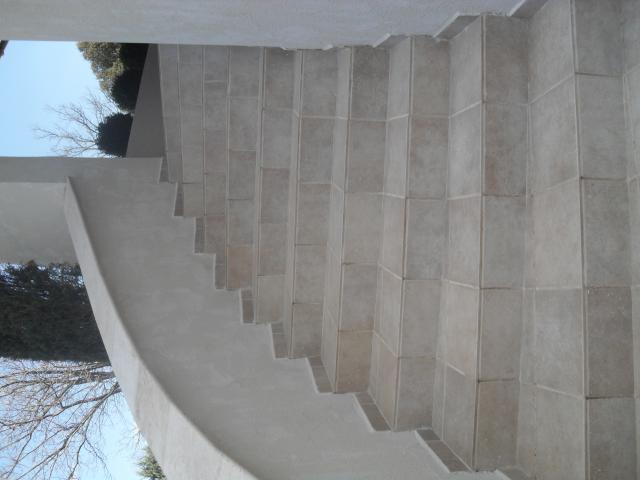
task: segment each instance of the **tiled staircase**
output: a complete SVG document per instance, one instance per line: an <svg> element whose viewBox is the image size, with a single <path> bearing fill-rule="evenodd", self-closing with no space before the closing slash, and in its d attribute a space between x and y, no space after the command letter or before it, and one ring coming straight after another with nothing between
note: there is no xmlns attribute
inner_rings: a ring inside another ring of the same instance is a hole
<svg viewBox="0 0 640 480"><path fill-rule="evenodd" d="M216 288L240 289L244 323L271 323L276 357L308 358L319 392L353 393L374 430L419 430L420 437L451 470L503 470L516 479L524 472L538 478L636 478L635 425L620 419L634 417L633 378L620 371L632 369L630 302L627 179L624 148L623 75L628 83L634 65L623 62L623 50L639 46L623 41L623 19L640 10L632 1L624 14L619 1L553 0L530 3L514 16L459 17L437 37L392 37L381 46L289 51L273 48L161 45L159 51L168 180L177 185L176 214L196 218L196 251L215 255ZM621 338L612 340L599 336L598 319L608 317ZM588 306L597 297L600 312ZM562 322L578 315L570 327Z"/></svg>

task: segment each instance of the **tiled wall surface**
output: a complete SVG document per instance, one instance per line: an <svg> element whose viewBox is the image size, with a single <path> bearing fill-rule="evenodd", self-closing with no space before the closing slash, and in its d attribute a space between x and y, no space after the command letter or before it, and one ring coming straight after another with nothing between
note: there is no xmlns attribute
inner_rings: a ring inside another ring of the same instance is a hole
<svg viewBox="0 0 640 480"><path fill-rule="evenodd" d="M255 236L254 225L256 201L255 187L256 183L258 134L261 126L260 93L265 49L253 47L230 47L229 52L228 117L228 174L226 200L227 200L226 287L230 289L238 289L251 288L253 279L254 240Z"/></svg>
<svg viewBox="0 0 640 480"><path fill-rule="evenodd" d="M450 98L448 178L448 227L447 266L444 278L433 421L437 434L469 465L479 470L514 464L517 426L519 345L521 322L524 251L525 174L527 151L527 23L520 19L490 16L478 18L450 42Z"/></svg>
<svg viewBox="0 0 640 480"><path fill-rule="evenodd" d="M629 261L630 268L634 367L634 400L636 416L636 448L637 472L640 472L640 412L640 224L640 36L640 2L633 0L623 0L622 5L622 40L624 47L621 61L623 80L626 129L626 140L625 145L628 195L630 219L630 237L629 246L631 253ZM626 399L621 407L629 411L632 407ZM627 435L631 436L627 419L623 428ZM629 333L627 328L624 332Z"/></svg>
<svg viewBox="0 0 640 480"><path fill-rule="evenodd" d="M255 233L253 268L253 293L255 297L255 322L260 323L273 323L283 321L284 283L287 250L286 245L289 193L288 185L292 154L293 116L293 98L295 75L295 53L276 49L265 49L264 72L262 76L262 98L260 144L255 190L257 198L255 224L257 228Z"/></svg>
<svg viewBox="0 0 640 480"><path fill-rule="evenodd" d="M259 98L262 75L263 49L257 48L184 45L176 46L163 45L160 49L161 76L163 96L163 111L169 180L177 183L176 214L197 218L202 235L200 250L215 254L216 288L248 288L252 286L254 230L254 201L259 111Z"/></svg>
<svg viewBox="0 0 640 480"><path fill-rule="evenodd" d="M327 51L305 51L296 53L296 82L293 115L293 132L291 172L289 186L290 198L288 216L287 251L287 268L285 278L284 322L289 357L316 357L320 355L322 331L322 309L324 294L324 285L333 153L333 135L336 112L336 91L338 84L338 54L335 50Z"/></svg>
<svg viewBox="0 0 640 480"><path fill-rule="evenodd" d="M227 181L229 177L228 154L228 100L229 48L225 47L205 46L204 51L204 184L205 189L204 206L205 215L204 220L204 251L216 254L216 263L215 268L217 288L223 288L226 284L226 242L227 230L226 207Z"/></svg>
<svg viewBox="0 0 640 480"><path fill-rule="evenodd" d="M204 102L203 88L204 68L204 50L203 46L180 45L178 49L178 65L180 124L182 155L182 180L183 202L183 215L189 217L202 217L204 213Z"/></svg>
<svg viewBox="0 0 640 480"><path fill-rule="evenodd" d="M551 0L531 19L529 45L529 80L530 152L527 183L527 270L524 300L517 463L538 478L636 478L633 388L633 364L629 216L622 80L623 64L621 1Z"/></svg>
<svg viewBox="0 0 640 480"><path fill-rule="evenodd" d="M433 389L443 256L445 244L447 217L445 195L448 134L448 94L449 60L448 44L423 37L405 39L390 50L390 71L387 116L386 150L382 194L382 217L381 248L378 259L377 297L374 326L369 389L387 422L394 429L409 429L431 424Z"/></svg>
<svg viewBox="0 0 640 480"><path fill-rule="evenodd" d="M333 135L333 167L325 281L321 357L335 392L366 391L369 381L373 328L376 300L377 262L379 257L382 222L382 193L384 174L387 93L389 78L389 55L387 50L360 47L338 51L338 79L336 117Z"/></svg>
<svg viewBox="0 0 640 480"><path fill-rule="evenodd" d="M640 258L640 0L550 0L529 19L482 15L449 42L414 36L379 48L355 47L312 52L238 47L161 46L160 51L168 180L178 183L176 213L200 218L205 252L216 253L216 286L243 289L242 299L259 322L278 323L279 356L312 357L313 368L325 374L323 391L362 392L380 427L402 430L429 427L469 468L483 470L515 465L536 479L636 479L640 428L640 353Z"/></svg>

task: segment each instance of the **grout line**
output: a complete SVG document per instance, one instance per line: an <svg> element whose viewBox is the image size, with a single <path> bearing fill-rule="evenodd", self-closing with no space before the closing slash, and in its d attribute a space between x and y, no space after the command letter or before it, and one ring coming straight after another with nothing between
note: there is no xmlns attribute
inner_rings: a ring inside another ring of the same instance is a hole
<svg viewBox="0 0 640 480"><path fill-rule="evenodd" d="M474 409L474 421L472 443L471 464L476 466L478 454L479 410L479 382L482 354L483 309L482 292L482 283L484 267L485 243L485 208L486 198L482 194L485 176L486 136L485 123L486 107L486 67L487 63L486 56L486 15L481 15L481 26L481 88L482 104L480 118L481 151L480 166L480 199L479 244L478 275L479 295L476 321L477 325L475 344L476 344L476 354L474 386L475 390Z"/></svg>
<svg viewBox="0 0 640 480"><path fill-rule="evenodd" d="M286 262L285 269L285 282L288 277L290 282L284 287L291 293L285 296L290 304L286 305L287 314L289 321L289 333L290 343L288 347L290 352L293 350L294 326L293 316L296 279L295 271L297 256L296 242L298 221L298 209L300 190L300 160L302 133L302 123L303 117L298 113L292 121L292 128L295 121L297 135L294 154L292 144L292 158L290 159L289 182L296 182L293 191L294 198L288 198L288 210L293 210L291 224L287 221L287 237L285 249L291 251L291 262ZM294 57L294 95L297 87L297 98L293 98L292 109L295 113L296 107L301 112L303 105L304 72L305 56L304 52L300 51L296 54L300 57L299 67ZM295 165L295 172L291 170ZM289 237L291 237L291 244L289 244ZM299 77L296 81L296 72ZM287 220L290 218L287 211ZM291 270L289 274L289 264Z"/></svg>
<svg viewBox="0 0 640 480"><path fill-rule="evenodd" d="M560 80L553 84L545 90L538 94L529 101L529 107L541 100L544 97L556 89L560 88L564 83L568 82L571 78L575 76L575 70L568 75L564 77Z"/></svg>

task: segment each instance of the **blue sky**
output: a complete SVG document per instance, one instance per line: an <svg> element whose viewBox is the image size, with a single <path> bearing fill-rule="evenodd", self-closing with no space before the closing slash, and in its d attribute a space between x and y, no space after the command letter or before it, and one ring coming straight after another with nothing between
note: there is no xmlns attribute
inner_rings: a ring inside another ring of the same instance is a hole
<svg viewBox="0 0 640 480"><path fill-rule="evenodd" d="M32 131L34 126L51 127L57 120L56 115L47 110L47 106L57 106L71 102L80 103L89 91L100 93L98 83L89 66L73 43L67 42L25 42L11 41L0 61L0 146L0 156L41 156L54 155L49 141L37 139ZM124 418L115 416L111 425L106 428L104 450L112 480L138 480L135 462L139 454L128 440L135 427L131 416L123 401ZM98 468L84 468L78 480L105 480L109 478Z"/></svg>

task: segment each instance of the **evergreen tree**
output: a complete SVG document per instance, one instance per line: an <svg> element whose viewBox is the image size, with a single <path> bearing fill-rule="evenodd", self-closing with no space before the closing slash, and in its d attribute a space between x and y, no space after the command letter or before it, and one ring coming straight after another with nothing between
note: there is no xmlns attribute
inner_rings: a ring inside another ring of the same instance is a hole
<svg viewBox="0 0 640 480"><path fill-rule="evenodd" d="M120 45L119 54L119 59L125 70L136 70L143 71L145 62L148 49L148 44L132 43L124 43Z"/></svg>
<svg viewBox="0 0 640 480"><path fill-rule="evenodd" d="M77 265L57 264L42 266L30 262L23 265L5 265L0 268L0 357L30 360L99 362L108 363L108 358L94 318L82 278L80 269Z"/></svg>
<svg viewBox="0 0 640 480"><path fill-rule="evenodd" d="M94 318L79 267L75 265L57 264L42 266L30 262L24 265L0 265L0 440L0 479L40 480L49 478L76 480L80 465L92 460L107 470L100 448L103 428L124 404L119 385L109 361Z"/></svg>
<svg viewBox="0 0 640 480"><path fill-rule="evenodd" d="M124 72L114 79L110 93L111 98L121 111L128 112L135 112L136 104L140 86L142 73L140 70L125 70Z"/></svg>
<svg viewBox="0 0 640 480"><path fill-rule="evenodd" d="M103 92L108 93L115 78L124 71L124 67L119 57L121 44L117 43L99 42L79 42L77 45L84 58L90 62L92 70L96 76Z"/></svg>
<svg viewBox="0 0 640 480"><path fill-rule="evenodd" d="M149 480L166 480L166 477L162 471L160 466L156 460L150 448L147 445L143 456L138 463L139 468L138 473L142 478Z"/></svg>
<svg viewBox="0 0 640 480"><path fill-rule="evenodd" d="M105 118L98 126L96 138L96 145L101 152L110 155L125 157L126 155L133 119L132 114L116 113Z"/></svg>

